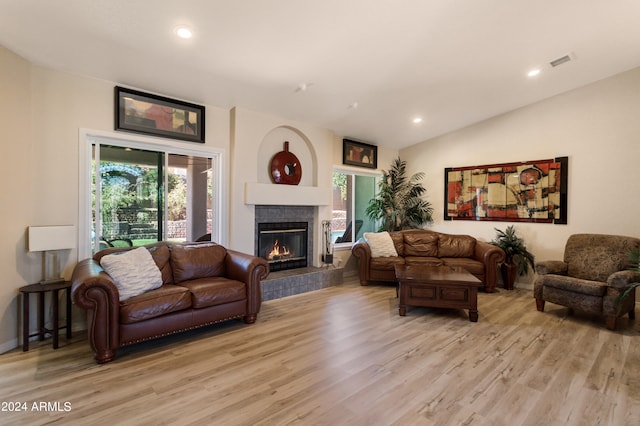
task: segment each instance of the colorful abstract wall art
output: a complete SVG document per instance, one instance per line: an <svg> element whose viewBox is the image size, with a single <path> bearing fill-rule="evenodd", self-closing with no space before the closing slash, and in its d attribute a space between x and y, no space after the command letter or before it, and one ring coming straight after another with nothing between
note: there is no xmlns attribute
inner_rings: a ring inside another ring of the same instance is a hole
<svg viewBox="0 0 640 426"><path fill-rule="evenodd" d="M567 224L567 193L568 157L559 157L554 159L488 165L451 168L445 168L445 207L444 216L445 220L478 220Z"/></svg>

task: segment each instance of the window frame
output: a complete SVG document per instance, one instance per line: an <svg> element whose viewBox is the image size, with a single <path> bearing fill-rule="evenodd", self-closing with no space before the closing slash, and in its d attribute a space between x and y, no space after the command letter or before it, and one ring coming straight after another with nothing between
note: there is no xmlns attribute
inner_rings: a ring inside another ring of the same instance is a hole
<svg viewBox="0 0 640 426"><path fill-rule="evenodd" d="M383 176L382 172L378 171L370 171L362 170L358 168L354 168L342 166L334 166L332 172L332 180L334 174L339 173L353 176L372 177L375 179L375 191L374 196L377 196L378 192L378 182ZM334 249L338 250L345 249L349 249L357 242L355 232L355 227L352 227L352 241L343 243L333 243ZM351 210L351 214L355 219L356 201L356 196L351 196L351 204L349 207ZM351 179L351 190L353 194L355 194L356 186L356 178ZM379 225L376 221L376 227ZM333 202L331 206L333 210Z"/></svg>
<svg viewBox="0 0 640 426"><path fill-rule="evenodd" d="M164 167L168 166L169 154L204 157L211 159L212 167L213 207L212 238L222 245L227 245L227 223L226 210L222 207L227 205L226 185L223 184L225 173L224 161L226 161L224 150L212 147L202 146L193 147L179 141L126 134L85 129L79 129L79 186L78 217L78 259L92 257L91 231L92 227L92 204L91 200L92 182L92 146L107 145L160 152L164 153ZM163 204L164 211L163 218L166 233L167 209L166 197ZM166 172L163 177L165 189L167 184L167 177Z"/></svg>

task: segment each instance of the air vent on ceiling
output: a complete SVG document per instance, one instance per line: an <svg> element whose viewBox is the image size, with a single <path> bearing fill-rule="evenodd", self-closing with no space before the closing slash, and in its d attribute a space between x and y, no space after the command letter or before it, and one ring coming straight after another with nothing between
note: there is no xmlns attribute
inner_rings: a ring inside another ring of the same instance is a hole
<svg viewBox="0 0 640 426"><path fill-rule="evenodd" d="M550 62L550 64L552 67L556 67L572 60L572 59L571 55L568 54L556 59L555 59Z"/></svg>

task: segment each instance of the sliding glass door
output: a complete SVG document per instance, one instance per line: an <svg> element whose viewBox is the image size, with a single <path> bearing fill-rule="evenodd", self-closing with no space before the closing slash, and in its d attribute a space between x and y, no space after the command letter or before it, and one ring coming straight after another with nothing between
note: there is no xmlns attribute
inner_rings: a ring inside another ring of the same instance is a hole
<svg viewBox="0 0 640 426"><path fill-rule="evenodd" d="M163 150L144 149L134 146L92 143L91 205L91 246L93 252L107 247L128 246L140 246L162 240L179 241L191 241L216 238L215 216L214 193L215 164L212 156L186 155Z"/></svg>
<svg viewBox="0 0 640 426"><path fill-rule="evenodd" d="M208 236L212 231L212 209L213 205L212 172L213 166L211 158L168 154L167 181L167 239L174 241L194 241L200 239L212 239Z"/></svg>
<svg viewBox="0 0 640 426"><path fill-rule="evenodd" d="M332 242L336 244L346 243L352 244L360 238L366 232L376 232L377 224L367 217L366 210L370 200L376 196L377 183L380 179L378 175L370 174L358 174L348 171L343 171L338 169L333 172L333 198L332 227Z"/></svg>
<svg viewBox="0 0 640 426"><path fill-rule="evenodd" d="M92 197L94 204L93 234L96 239L97 247L142 245L162 240L163 192L162 172L164 163L164 153L107 145L96 145L94 149L94 189Z"/></svg>

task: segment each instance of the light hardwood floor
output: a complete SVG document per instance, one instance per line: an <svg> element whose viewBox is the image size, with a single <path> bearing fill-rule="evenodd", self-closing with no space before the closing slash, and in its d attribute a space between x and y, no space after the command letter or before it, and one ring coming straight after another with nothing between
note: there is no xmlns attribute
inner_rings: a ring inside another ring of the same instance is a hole
<svg viewBox="0 0 640 426"><path fill-rule="evenodd" d="M546 313L537 313L531 291L519 289L479 295L479 323L470 323L464 311L409 308L406 317L399 317L394 286L359 286L354 278L342 285L287 298L265 302L254 326L236 321L121 349L115 361L105 365L94 364L85 336L79 332L69 343L62 337L60 349L53 351L49 340L35 344L27 354L18 349L0 356L0 400L7 409L10 402L27 402L27 412L0 411L0 424L151 424L281 425L285 424L370 425L468 425L640 425L640 323L622 319L617 332L608 331L600 319L568 314L566 308L547 303ZM33 411L33 402L58 402L60 411Z"/></svg>

